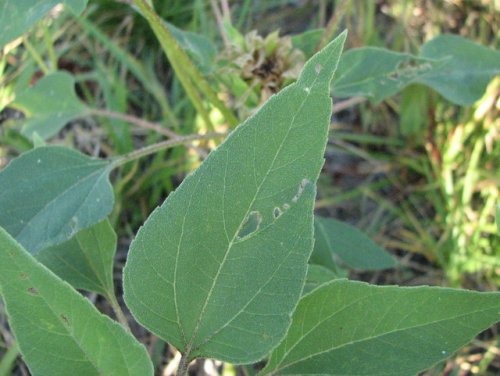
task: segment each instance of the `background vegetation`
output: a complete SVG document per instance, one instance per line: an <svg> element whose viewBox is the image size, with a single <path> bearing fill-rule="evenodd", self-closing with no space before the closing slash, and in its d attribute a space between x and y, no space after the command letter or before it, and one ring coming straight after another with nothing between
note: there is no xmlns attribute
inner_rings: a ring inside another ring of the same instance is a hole
<svg viewBox="0 0 500 376"><path fill-rule="evenodd" d="M92 109L86 116L72 121L50 143L65 144L92 156L111 157L162 140L171 130L179 134L226 132L250 115L264 100L293 80L308 55L345 28L350 29L346 49L371 45L416 54L422 44L440 34L454 33L495 49L499 48L500 6L497 1L362 0L284 0L252 1L178 0L153 2L162 18L175 28L197 34L182 34L189 54L219 98L238 119L226 117L212 101L204 101L185 90L144 19L123 2L91 0L83 18L78 19L58 6L25 36L6 46L0 60L0 169L14 157L32 147L33 139L21 133L22 106L11 105L15 95L57 68L75 75L77 95ZM500 122L500 79L491 82L483 98L471 106L455 106L425 86L414 84L378 104L363 98L334 99L334 113L325 164L318 186L317 213L355 224L398 258L401 266L393 270L369 273L351 270L348 277L380 284L455 286L485 291L497 291L500 284L500 240L494 218L499 201ZM220 141L212 140L171 149L122 167L113 177L116 201L112 221L119 238L115 279L118 284L129 243L146 217ZM494 327L452 359L427 375L494 374L500 370L498 334ZM132 328L153 356L159 374L169 375L176 355L164 342L142 331L138 326ZM199 374L252 374L252 369L199 360L193 371ZM7 359L12 338L0 305L0 357ZM288 36L320 28L325 31L307 35L300 44ZM14 374L29 374L25 366L17 359ZM224 27L224 18L231 20L234 28ZM110 312L110 306L96 302L103 311Z"/></svg>

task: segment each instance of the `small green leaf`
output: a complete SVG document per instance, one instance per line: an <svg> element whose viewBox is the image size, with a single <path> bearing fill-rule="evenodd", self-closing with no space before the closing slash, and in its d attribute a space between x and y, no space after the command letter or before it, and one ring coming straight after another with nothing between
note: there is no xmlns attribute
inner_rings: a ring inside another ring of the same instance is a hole
<svg viewBox="0 0 500 376"><path fill-rule="evenodd" d="M446 63L431 70L421 77L417 78L417 82L430 86L451 102L461 105L471 105L482 97L490 80L500 73L500 52L480 45L456 35L441 35L423 45L420 54L422 58L440 59Z"/></svg>
<svg viewBox="0 0 500 376"><path fill-rule="evenodd" d="M116 234L107 219L86 229L82 230L69 240L58 245L46 248L39 252L36 256L37 260L46 266L59 277L70 284L75 288L99 293L106 297L114 295L113 270L113 265L116 248Z"/></svg>
<svg viewBox="0 0 500 376"><path fill-rule="evenodd" d="M315 183L321 169L331 113L329 87L346 35L344 33L307 63L298 81L271 98L256 114L237 128L173 194L150 216L131 245L124 273L124 289L125 301L138 321L151 331L176 347L189 359L197 357L212 357L236 363L248 363L262 358L281 340L290 323L290 316L301 294L312 244L313 214Z"/></svg>
<svg viewBox="0 0 500 376"><path fill-rule="evenodd" d="M10 325L18 342L22 354L33 375L98 375L107 376L138 375L153 375L153 368L145 348L140 344L116 322L98 312L96 308L85 298L39 263L31 256L4 230L0 227L0 285Z"/></svg>
<svg viewBox="0 0 500 376"><path fill-rule="evenodd" d="M2 30L0 34L0 49L6 44L20 36L49 12L53 8L60 3L64 3L74 14L80 14L84 9L88 0L67 0L63 1L59 0L0 0L0 23Z"/></svg>
<svg viewBox="0 0 500 376"><path fill-rule="evenodd" d="M313 55L317 46L318 46L320 42L324 32L323 28L317 29L308 30L299 34L292 35L291 39L293 47L299 49L308 57Z"/></svg>
<svg viewBox="0 0 500 376"><path fill-rule="evenodd" d="M325 283L335 279L347 277L347 272L343 270L338 273L335 273L331 270L323 266L319 265L311 264L308 268L303 294L305 294L309 292L315 288Z"/></svg>
<svg viewBox="0 0 500 376"><path fill-rule="evenodd" d="M213 68L214 61L217 51L211 40L202 35L187 31L182 30L167 22L165 24L169 30L176 39L183 49L187 51L200 70L204 73L210 72Z"/></svg>
<svg viewBox="0 0 500 376"><path fill-rule="evenodd" d="M41 138L46 139L58 133L69 121L87 114L88 108L77 97L74 89L75 85L74 77L65 72L56 72L46 76L41 79L32 87L20 93L11 105L25 112L27 118L24 122L22 132L25 136L31 137L35 131Z"/></svg>
<svg viewBox="0 0 500 376"><path fill-rule="evenodd" d="M326 218L315 216L315 236L316 240L310 263L322 265L336 272L339 264L343 263L352 268L366 270L379 270L389 268L396 266L396 260L386 251L375 243L364 233L355 227L344 222L331 218Z"/></svg>
<svg viewBox="0 0 500 376"><path fill-rule="evenodd" d="M272 353L268 364L261 375L329 375L333 376L358 375L411 376L449 357L481 331L496 323L500 318L500 294L427 287L382 287L346 280L337 280L316 289L302 298L293 316L293 321L285 339Z"/></svg>
<svg viewBox="0 0 500 376"><path fill-rule="evenodd" d="M0 225L4 228L31 253L35 254L42 249L62 242L70 238L79 231L96 223L107 217L113 206L113 192L108 177L111 166L109 162L91 158L73 150L58 146L37 147L12 161L0 174Z"/></svg>

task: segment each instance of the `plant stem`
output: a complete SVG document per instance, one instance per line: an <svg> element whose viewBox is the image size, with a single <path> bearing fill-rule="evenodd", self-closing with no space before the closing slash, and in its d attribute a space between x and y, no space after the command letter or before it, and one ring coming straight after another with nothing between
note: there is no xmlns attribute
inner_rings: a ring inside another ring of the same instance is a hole
<svg viewBox="0 0 500 376"><path fill-rule="evenodd" d="M210 2L218 27L225 46L228 47L230 44L230 42L227 35L225 30L224 25L223 17L219 8L217 4L216 0L210 0Z"/></svg>
<svg viewBox="0 0 500 376"><path fill-rule="evenodd" d="M332 114L334 114L353 106L367 101L367 98L358 96L357 97L353 97L337 103L333 105L332 112Z"/></svg>
<svg viewBox="0 0 500 376"><path fill-rule="evenodd" d="M126 330L130 332L130 327L128 323L128 321L117 300L115 294L111 293L107 295L107 299L109 302L115 314L117 319L120 323Z"/></svg>
<svg viewBox="0 0 500 376"><path fill-rule="evenodd" d="M118 157L112 161L112 166L114 168L123 165L129 162L154 153L183 144L189 143L193 141L200 140L205 140L220 137L225 137L228 133L222 133L213 132L202 135L196 134L185 136L178 136L169 140L150 145L143 148L138 149L131 152Z"/></svg>
<svg viewBox="0 0 500 376"><path fill-rule="evenodd" d="M187 372L189 364L188 359L189 353L188 351L184 353L181 358L177 369L176 376L185 376Z"/></svg>
<svg viewBox="0 0 500 376"><path fill-rule="evenodd" d="M166 136L170 138L174 138L179 137L176 133L167 128L161 126L160 124L147 121L137 117L117 112L107 110L99 109L90 109L90 115L100 116L115 119L124 121L142 128L152 130L156 132Z"/></svg>
<svg viewBox="0 0 500 376"><path fill-rule="evenodd" d="M13 342L8 348L6 352L5 352L0 360L0 376L8 376L12 374L12 369L14 368L14 364L16 360L20 353L19 349L16 342Z"/></svg>
<svg viewBox="0 0 500 376"><path fill-rule="evenodd" d="M23 39L23 43L26 49L38 65L40 69L44 74L45 75L49 73L50 73L50 71L40 55L29 41L28 37L27 36Z"/></svg>
<svg viewBox="0 0 500 376"><path fill-rule="evenodd" d="M317 51L318 51L325 47L332 38L344 16L351 4L351 0L342 0L337 4L336 4L334 12L331 17L326 26L322 36L319 44L317 47Z"/></svg>
<svg viewBox="0 0 500 376"><path fill-rule="evenodd" d="M238 125L238 120L230 110L225 105L223 101L219 99L208 83L173 36L164 23L151 6L144 0L132 0L139 9L150 25L160 43L176 74L179 78L184 86L187 82L194 83L213 105L218 108L228 123L232 126ZM200 106L196 98L190 97L194 105Z"/></svg>

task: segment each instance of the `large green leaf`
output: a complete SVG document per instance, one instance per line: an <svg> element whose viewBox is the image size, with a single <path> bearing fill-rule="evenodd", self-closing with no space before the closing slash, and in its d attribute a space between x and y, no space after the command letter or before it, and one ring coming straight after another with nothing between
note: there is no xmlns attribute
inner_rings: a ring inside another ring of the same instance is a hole
<svg viewBox="0 0 500 376"><path fill-rule="evenodd" d="M286 375L358 375L411 376L450 356L478 333L500 320L500 293L479 293L470 291L441 288L421 287L404 288L398 287L380 287L347 280L337 280L320 287L304 297L299 304L293 316L293 321L285 339L272 353L268 364L261 374Z"/></svg>
<svg viewBox="0 0 500 376"><path fill-rule="evenodd" d="M135 375L139 376L153 375L153 368L145 348L140 344L122 327L108 317L103 315L85 298L39 263L30 255L4 230L0 227L0 287L10 324L24 358L33 375L74 375L91 376L95 375L110 376Z"/></svg>
<svg viewBox="0 0 500 376"><path fill-rule="evenodd" d="M60 3L64 3L73 13L78 14L82 12L86 6L87 0L4 0L0 0L0 23L2 32L0 34L0 49L6 44L19 36L25 32L53 8Z"/></svg>
<svg viewBox="0 0 500 376"><path fill-rule="evenodd" d="M321 169L331 111L329 87L345 38L345 32L307 63L298 81L270 99L256 114L236 129L206 160L148 219L132 243L124 273L125 300L137 320L147 328L179 349L189 360L198 357L213 357L237 363L252 362L265 356L283 337L290 323L290 316L301 294L312 244L315 183Z"/></svg>
<svg viewBox="0 0 500 376"><path fill-rule="evenodd" d="M62 242L70 238L82 229L86 228L106 218L113 208L113 192L108 177L111 166L109 162L91 158L73 150L58 146L47 146L34 149L13 160L0 174L0 225L4 228L31 253L35 254L42 249Z"/></svg>
<svg viewBox="0 0 500 376"><path fill-rule="evenodd" d="M482 96L490 79L500 73L500 53L474 43L458 36L444 35L432 40L423 45L419 56L393 52L385 49L370 47L359 48L348 51L343 55L339 64L338 71L332 85L334 95L341 97L358 96L365 96L377 102L395 94L411 83L422 83L434 89L451 102L462 105L470 105Z"/></svg>
<svg viewBox="0 0 500 376"><path fill-rule="evenodd" d="M20 93L11 105L25 112L27 117L24 121L22 133L29 137L35 132L44 139L46 139L56 134L70 121L78 117L85 116L88 112L88 108L77 97L75 91L75 81L73 76L65 72L56 72L46 76L41 79L32 87Z"/></svg>
<svg viewBox="0 0 500 376"><path fill-rule="evenodd" d="M347 223L331 218L326 218L315 216L315 236L316 240L310 262L314 264L322 265L337 273L338 266L344 264L352 268L366 270L379 270L394 267L397 261L386 251L375 243L364 233L355 227Z"/></svg>
<svg viewBox="0 0 500 376"><path fill-rule="evenodd" d="M114 294L113 271L113 265L116 248L116 234L107 219L103 221L79 232L69 240L58 245L46 248L40 251L36 256L37 260L43 264L63 280L69 283L76 288L99 293L106 297L110 297Z"/></svg>

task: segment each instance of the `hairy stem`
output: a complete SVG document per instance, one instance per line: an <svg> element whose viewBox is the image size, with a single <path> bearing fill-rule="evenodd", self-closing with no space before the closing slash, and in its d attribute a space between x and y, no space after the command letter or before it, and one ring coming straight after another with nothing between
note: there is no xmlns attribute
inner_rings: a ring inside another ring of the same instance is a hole
<svg viewBox="0 0 500 376"><path fill-rule="evenodd" d="M157 123L150 122L134 116L112 111L100 109L90 109L90 115L100 116L124 121L142 128L154 131L170 138L175 138L179 136L174 132L169 129L164 127Z"/></svg>
<svg viewBox="0 0 500 376"><path fill-rule="evenodd" d="M221 137L225 137L228 133L222 133L212 132L203 135L197 134L190 135L186 136L178 136L169 140L150 145L133 151L129 153L125 154L114 159L112 163L112 167L115 168L122 165L148 155L153 154L159 151L174 147L179 145L184 144L190 143L197 140L204 140L216 138Z"/></svg>
<svg viewBox="0 0 500 376"><path fill-rule="evenodd" d="M187 353L182 354L182 356L179 363L176 374L176 376L185 376L187 373L188 368L189 364L188 358L189 354L189 352L185 352Z"/></svg>
<svg viewBox="0 0 500 376"><path fill-rule="evenodd" d="M128 321L117 300L115 295L113 294L108 294L107 299L111 306L115 314L117 319L119 322L126 330L130 332L130 327L128 323Z"/></svg>

